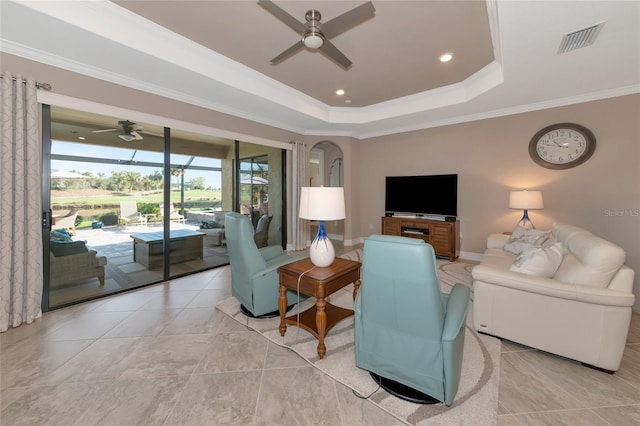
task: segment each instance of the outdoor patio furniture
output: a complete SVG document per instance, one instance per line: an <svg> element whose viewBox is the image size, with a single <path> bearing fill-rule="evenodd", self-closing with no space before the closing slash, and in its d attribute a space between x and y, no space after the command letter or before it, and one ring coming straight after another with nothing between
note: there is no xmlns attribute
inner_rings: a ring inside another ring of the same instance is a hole
<svg viewBox="0 0 640 426"><path fill-rule="evenodd" d="M203 212L198 215L190 215L192 220L198 220L202 221L199 231L205 233L205 245L214 246L221 246L225 245L225 216L228 211L216 211L205 213Z"/></svg>
<svg viewBox="0 0 640 426"><path fill-rule="evenodd" d="M120 201L120 218L124 223L126 225L132 224L145 225L147 224L147 218L137 210L137 201Z"/></svg>
<svg viewBox="0 0 640 426"><path fill-rule="evenodd" d="M73 208L66 214L62 216L53 216L52 229L64 229L68 231L70 235L75 235L75 223L78 213L78 209Z"/></svg>
<svg viewBox="0 0 640 426"><path fill-rule="evenodd" d="M145 265L149 271L164 264L164 234L161 230L160 232L148 232L131 234L130 236L133 240L133 261ZM185 262L191 260L200 259L204 258L203 250L204 236L202 232L184 229L170 230L170 264Z"/></svg>
<svg viewBox="0 0 640 426"><path fill-rule="evenodd" d="M170 221L177 221L180 223L185 223L185 217L181 214L176 211L175 210L173 203L172 202L169 206L169 217ZM164 214L164 203L160 203L159 206L159 216L162 218Z"/></svg>
<svg viewBox="0 0 640 426"><path fill-rule="evenodd" d="M59 230L51 232L50 243L50 269L49 288L53 289L80 282L97 276L101 286L105 285L105 267L108 259L104 256L97 256L96 250L89 250L84 241L72 241L70 237Z"/></svg>
<svg viewBox="0 0 640 426"><path fill-rule="evenodd" d="M256 227L254 236L254 240L258 248L266 247L268 244L268 237L269 227L273 216L268 216L267 214L263 214L259 219Z"/></svg>

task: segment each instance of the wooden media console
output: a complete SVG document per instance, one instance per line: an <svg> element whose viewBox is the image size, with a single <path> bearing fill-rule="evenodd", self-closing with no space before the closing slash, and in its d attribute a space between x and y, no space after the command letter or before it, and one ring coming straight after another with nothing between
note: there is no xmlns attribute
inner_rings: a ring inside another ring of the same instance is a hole
<svg viewBox="0 0 640 426"><path fill-rule="evenodd" d="M432 245L437 256L447 257L449 261L453 261L459 256L459 221L445 221L417 218L395 217L384 216L382 219L382 233L385 235L391 235L422 239L427 243Z"/></svg>

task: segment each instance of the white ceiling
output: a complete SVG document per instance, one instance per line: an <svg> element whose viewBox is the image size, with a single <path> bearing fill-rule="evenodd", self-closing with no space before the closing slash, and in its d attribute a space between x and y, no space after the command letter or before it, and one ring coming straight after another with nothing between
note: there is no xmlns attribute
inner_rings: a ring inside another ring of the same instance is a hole
<svg viewBox="0 0 640 426"><path fill-rule="evenodd" d="M640 1L490 1L454 2L418 1L373 1L377 15L331 40L355 64L345 71L318 52L303 51L275 66L268 61L296 41L296 34L253 1L149 1L18 2L0 1L0 50L79 73L304 134L347 135L362 138L503 115L640 92ZM365 1L275 1L282 8L303 21L304 11L315 7L323 13L323 23ZM599 23L605 23L594 45L559 55L557 51L563 35ZM437 63L437 57L444 50L453 50L454 60L448 64ZM337 88L345 88L350 104L332 94Z"/></svg>

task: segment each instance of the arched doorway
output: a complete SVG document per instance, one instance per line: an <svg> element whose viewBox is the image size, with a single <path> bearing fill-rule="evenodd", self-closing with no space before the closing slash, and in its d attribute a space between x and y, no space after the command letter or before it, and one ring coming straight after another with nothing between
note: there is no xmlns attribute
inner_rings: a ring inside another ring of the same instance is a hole
<svg viewBox="0 0 640 426"><path fill-rule="evenodd" d="M308 185L314 187L322 186L329 187L344 187L343 154L341 148L334 143L329 141L322 141L314 145L310 150L309 171L309 178ZM325 229L327 234L332 241L343 244L344 240L344 220L325 222ZM317 224L311 223L310 235L315 235L317 231Z"/></svg>

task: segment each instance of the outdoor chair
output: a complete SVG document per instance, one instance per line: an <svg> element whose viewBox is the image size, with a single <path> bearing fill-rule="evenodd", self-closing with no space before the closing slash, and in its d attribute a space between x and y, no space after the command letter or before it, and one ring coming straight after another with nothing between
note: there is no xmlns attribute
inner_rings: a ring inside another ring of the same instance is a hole
<svg viewBox="0 0 640 426"><path fill-rule="evenodd" d="M267 246L259 249L254 240L254 229L250 222L249 218L242 214L230 212L225 215L225 233L232 278L232 295L240 302L243 313L252 317L268 317L278 315L279 282L278 267L299 260L286 255L280 246ZM287 291L287 297L289 301L297 301L297 296L295 292Z"/></svg>
<svg viewBox="0 0 640 426"><path fill-rule="evenodd" d="M49 288L54 289L84 281L91 278L98 278L100 287L105 285L105 267L108 259L104 256L98 256L96 250L89 250L84 241L73 241L68 233L63 230L55 230L50 232L50 263Z"/></svg>
<svg viewBox="0 0 640 426"><path fill-rule="evenodd" d="M449 295L442 293L436 270L436 261L433 247L422 240L405 237L376 235L367 238L364 243L361 285L354 305L355 317L355 344L356 366L370 372L373 378L387 391L403 399L418 403L444 402L447 406L452 403L457 391L461 374L466 318L470 289L462 284L455 284Z"/></svg>
<svg viewBox="0 0 640 426"><path fill-rule="evenodd" d="M264 247L268 245L268 237L269 227L273 216L268 216L267 214L263 214L259 219L256 227L254 236L254 240L258 248Z"/></svg>
<svg viewBox="0 0 640 426"><path fill-rule="evenodd" d="M137 210L137 201L120 201L120 218L124 223L126 225L132 224L145 225L147 224L147 218Z"/></svg>
<svg viewBox="0 0 640 426"><path fill-rule="evenodd" d="M185 223L185 217L181 214L176 211L173 203L172 203L170 204L169 205L169 217L170 221L177 221L180 223ZM163 217L164 213L164 203L160 203L159 206L159 213L160 217Z"/></svg>
<svg viewBox="0 0 640 426"><path fill-rule="evenodd" d="M76 232L75 227L75 222L78 215L78 209L72 208L66 215L62 216L53 217L52 229L64 229L68 231L70 235L75 235Z"/></svg>

